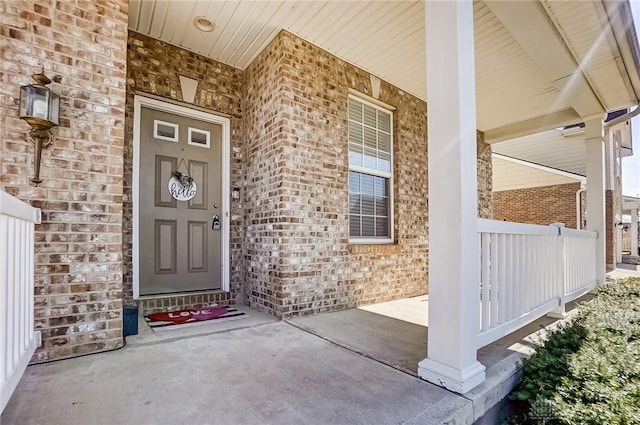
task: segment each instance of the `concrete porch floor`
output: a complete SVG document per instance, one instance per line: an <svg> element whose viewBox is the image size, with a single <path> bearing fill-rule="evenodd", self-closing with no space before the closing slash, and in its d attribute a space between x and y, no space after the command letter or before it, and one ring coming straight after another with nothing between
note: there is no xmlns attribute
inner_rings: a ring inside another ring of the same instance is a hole
<svg viewBox="0 0 640 425"><path fill-rule="evenodd" d="M554 322L545 318L479 351L479 359L487 368L487 380L463 397L421 380L415 376L418 362L426 356L426 296L362 308L301 318L282 323L245 307L251 318L153 334L142 321L140 335L127 338L127 346L120 350L29 367L0 419L1 424L95 425L110 424L352 424L471 424L509 391L518 377L518 361L529 352L538 335L529 335Z"/></svg>
<svg viewBox="0 0 640 425"><path fill-rule="evenodd" d="M0 419L1 425L22 425L201 424L283 424L444 424L469 424L471 419L455 419L470 408L470 401L409 375L313 335L286 322L263 318L259 312L247 310L255 322L249 326L242 324L246 319L233 321L237 328L218 331L208 325L186 328L183 337L180 331L165 331L152 336L129 337L127 346L120 350L29 367Z"/></svg>

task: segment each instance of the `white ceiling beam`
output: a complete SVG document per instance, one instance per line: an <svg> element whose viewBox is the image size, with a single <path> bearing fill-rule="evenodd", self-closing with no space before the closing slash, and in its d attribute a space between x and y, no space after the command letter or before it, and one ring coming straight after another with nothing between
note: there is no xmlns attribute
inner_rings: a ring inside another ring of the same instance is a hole
<svg viewBox="0 0 640 425"><path fill-rule="evenodd" d="M497 128L484 130L485 142L491 144L505 141L532 134L582 122L582 118L572 109L566 109L555 113L541 116Z"/></svg>
<svg viewBox="0 0 640 425"><path fill-rule="evenodd" d="M605 109L591 87L565 43L542 6L538 1L487 1L486 5L502 23L527 53L553 85L559 90L561 99L565 100L582 117L588 117L604 113Z"/></svg>

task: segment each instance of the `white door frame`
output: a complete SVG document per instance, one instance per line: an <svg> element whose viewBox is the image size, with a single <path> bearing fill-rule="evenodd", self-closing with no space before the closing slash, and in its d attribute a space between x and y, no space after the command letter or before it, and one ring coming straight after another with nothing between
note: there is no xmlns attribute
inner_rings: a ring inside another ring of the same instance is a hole
<svg viewBox="0 0 640 425"><path fill-rule="evenodd" d="M207 122L218 124L222 126L222 143L221 208L222 218L221 265L222 269L221 284L222 291L229 291L230 285L229 249L230 213L229 187L230 183L230 120L225 117L154 99L139 95L135 95L134 100L133 158L133 180L132 184L133 206L133 256L132 260L133 268L133 298L137 300L140 296L139 289L139 275L140 271L139 262L140 245L139 236L139 207L140 157L140 124L141 108L145 107Z"/></svg>

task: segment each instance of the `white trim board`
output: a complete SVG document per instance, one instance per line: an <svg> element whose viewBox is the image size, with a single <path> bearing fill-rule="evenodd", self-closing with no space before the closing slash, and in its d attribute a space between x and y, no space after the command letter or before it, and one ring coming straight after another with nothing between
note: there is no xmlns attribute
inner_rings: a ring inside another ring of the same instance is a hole
<svg viewBox="0 0 640 425"><path fill-rule="evenodd" d="M623 202L622 211L626 211L634 209L640 209L640 198L635 197L631 196L623 195L622 198Z"/></svg>
<svg viewBox="0 0 640 425"><path fill-rule="evenodd" d="M230 185L230 119L217 115L199 110L186 107L140 95L135 95L134 100L133 162L132 200L133 206L133 226L132 230L133 246L133 299L140 299L139 286L139 255L140 251L139 230L139 198L140 166L139 162L140 156L140 120L141 108L144 107L196 119L207 122L218 124L222 126L222 152L221 199L222 231L221 264L222 268L221 287L222 291L229 291L230 285Z"/></svg>

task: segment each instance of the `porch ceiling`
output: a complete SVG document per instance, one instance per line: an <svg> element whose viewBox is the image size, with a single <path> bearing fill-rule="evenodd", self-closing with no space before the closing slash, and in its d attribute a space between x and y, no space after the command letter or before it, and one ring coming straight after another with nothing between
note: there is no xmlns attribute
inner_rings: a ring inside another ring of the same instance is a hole
<svg viewBox="0 0 640 425"><path fill-rule="evenodd" d="M528 188L581 182L580 176L567 173L558 172L547 167L528 165L526 163L498 155L494 155L492 159L492 188L494 192Z"/></svg>
<svg viewBox="0 0 640 425"><path fill-rule="evenodd" d="M569 137L563 135L561 130L553 129L543 132L525 136L501 143L497 143L492 146L492 151L498 154L572 173L582 176L586 176L586 158L584 138L584 134L580 133Z"/></svg>
<svg viewBox="0 0 640 425"><path fill-rule="evenodd" d="M477 123L490 143L579 121L579 117L635 104L640 87L637 42L633 30L628 3L616 3L620 9L598 2L543 2L474 2L476 58ZM426 99L424 8L423 1L342 1L320 0L309 1L275 0L270 1L146 0L131 0L129 8L129 27L133 30L244 70L281 29L285 29L380 77L421 98ZM193 23L196 16L208 16L217 26L207 34L196 29Z"/></svg>

